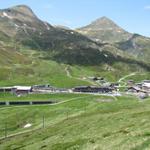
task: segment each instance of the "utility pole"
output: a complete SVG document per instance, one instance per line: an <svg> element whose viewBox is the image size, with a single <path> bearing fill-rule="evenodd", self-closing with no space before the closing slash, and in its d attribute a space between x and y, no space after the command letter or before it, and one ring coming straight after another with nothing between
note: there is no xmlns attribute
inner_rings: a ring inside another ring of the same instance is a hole
<svg viewBox="0 0 150 150"><path fill-rule="evenodd" d="M17 49L16 40L15 38L14 47L16 51Z"/></svg>
<svg viewBox="0 0 150 150"><path fill-rule="evenodd" d="M84 106L84 110L86 113L86 103Z"/></svg>
<svg viewBox="0 0 150 150"><path fill-rule="evenodd" d="M5 132L4 130L5 134L5 138L7 138L7 121L5 124L5 130L4 128Z"/></svg>
<svg viewBox="0 0 150 150"><path fill-rule="evenodd" d="M67 117L67 121L69 117L69 115L68 108L66 113Z"/></svg>
<svg viewBox="0 0 150 150"><path fill-rule="evenodd" d="M42 123L43 121L42 125L43 123L43 128L45 128L45 116L43 114Z"/></svg>

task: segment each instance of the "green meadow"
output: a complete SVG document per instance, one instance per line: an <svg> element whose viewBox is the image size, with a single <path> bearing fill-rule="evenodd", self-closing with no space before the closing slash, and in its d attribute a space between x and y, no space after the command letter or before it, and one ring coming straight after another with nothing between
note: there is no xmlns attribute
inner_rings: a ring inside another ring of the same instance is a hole
<svg viewBox="0 0 150 150"><path fill-rule="evenodd" d="M0 58L1 63L0 68L0 86L26 85L49 84L58 87L63 87L68 88L76 86L85 85L96 85L98 84L94 82L89 79L89 77L102 77L106 80L104 81L115 82L117 81L124 76L129 74L135 72L135 68L138 68L136 65L130 68L125 64L120 62L114 63L112 67L107 64L102 64L93 66L79 65L70 65L62 63L58 63L49 59L45 59L47 53L40 51L32 50L27 48L21 47L19 51L19 53L14 51L14 56L13 58L9 57L9 55L11 56L9 51L12 49L12 45L5 47L4 48L3 52L8 51L7 55L1 53ZM133 76L134 79L139 82L139 81L150 78L149 77L149 72L143 71L143 74L141 69L137 72L136 76Z"/></svg>
<svg viewBox="0 0 150 150"><path fill-rule="evenodd" d="M0 108L0 126L1 130L0 135L1 137L5 137L6 131L8 137L0 140L0 149L7 150L16 150L14 149L27 150L31 149L34 150L39 150L43 149L48 150L101 150L99 149L106 150L110 149L117 150L123 150L128 149L135 150L150 149L150 118L149 114L150 110L150 99L141 100L135 97L130 96L114 97L90 95L81 95L71 94L69 95L60 95L65 99L62 98L58 104L42 106L32 106L10 107L6 107ZM24 125L28 123L33 125L29 128L24 128ZM53 95L52 98L56 96L56 100L59 96ZM43 117L44 119L44 125L43 122Z"/></svg>
<svg viewBox="0 0 150 150"><path fill-rule="evenodd" d="M140 100L139 98L131 96L125 96L117 97L83 94L32 94L19 97L9 93L0 93L0 101L14 101L21 100L25 101L44 100L50 100L58 102L51 105L13 106L0 106L0 150L127 150L139 150L150 149L150 99ZM149 79L149 73L145 71L139 70L139 72L135 72L136 75L124 78L134 72L136 65L130 68L123 63L119 62L115 63L111 66L104 64L94 66L70 65L44 59L45 53L40 51L30 50L25 50L20 48L20 54L14 52L14 57L8 59L8 63L6 63L9 55L9 50L6 57L2 52L0 56L0 86L28 85L49 84L52 86L64 88L71 88L75 86L90 85L98 85L97 83L89 79L90 76L103 77L106 82L117 82L120 78L122 84L128 80L132 79L138 82L145 79ZM30 125L30 127L26 127L26 125ZM4 51L9 49L7 47Z"/></svg>

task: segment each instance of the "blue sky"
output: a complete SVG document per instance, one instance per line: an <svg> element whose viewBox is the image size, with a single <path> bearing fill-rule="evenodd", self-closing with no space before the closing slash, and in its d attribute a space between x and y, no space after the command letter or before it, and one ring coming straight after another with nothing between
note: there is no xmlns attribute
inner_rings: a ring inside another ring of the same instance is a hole
<svg viewBox="0 0 150 150"><path fill-rule="evenodd" d="M87 25L88 24L92 21L103 16L106 16L114 21L123 28L130 32L135 33L137 33L148 36L150 37L150 0L0 0L0 9L6 8L12 6L20 4L25 4L32 8L32 9L39 18L48 22L51 24L58 24L68 26L72 28L75 28Z"/></svg>

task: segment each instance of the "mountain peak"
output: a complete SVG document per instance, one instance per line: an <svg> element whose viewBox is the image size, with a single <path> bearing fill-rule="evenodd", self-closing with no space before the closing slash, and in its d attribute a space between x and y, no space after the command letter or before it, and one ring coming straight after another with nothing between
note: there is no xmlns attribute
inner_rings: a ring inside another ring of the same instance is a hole
<svg viewBox="0 0 150 150"><path fill-rule="evenodd" d="M121 28L119 26L110 19L104 16L105 17L102 17L92 22L90 25L91 26L95 28L102 28L104 30L110 29L110 28L114 29L115 28Z"/></svg>
<svg viewBox="0 0 150 150"><path fill-rule="evenodd" d="M21 5L17 5L12 7L12 8L17 9L25 8L26 9L32 9L28 6L23 4Z"/></svg>
<svg viewBox="0 0 150 150"><path fill-rule="evenodd" d="M111 42L111 43L120 41L128 39L131 35L132 34L130 34L123 29L110 19L104 16L94 21L90 24L86 26L79 29L77 29L77 31L87 36L91 39L98 42Z"/></svg>
<svg viewBox="0 0 150 150"><path fill-rule="evenodd" d="M26 5L19 5L9 8L11 9L21 13L25 14L31 17L36 17L36 15L35 15L30 7Z"/></svg>
<svg viewBox="0 0 150 150"><path fill-rule="evenodd" d="M112 21L112 20L105 16L98 18L97 21Z"/></svg>

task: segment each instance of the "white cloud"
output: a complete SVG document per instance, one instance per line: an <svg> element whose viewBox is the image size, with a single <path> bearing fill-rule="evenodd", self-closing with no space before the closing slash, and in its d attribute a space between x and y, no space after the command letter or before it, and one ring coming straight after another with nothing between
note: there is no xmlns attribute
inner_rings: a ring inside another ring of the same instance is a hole
<svg viewBox="0 0 150 150"><path fill-rule="evenodd" d="M143 8L146 10L150 10L150 5L148 5Z"/></svg>

